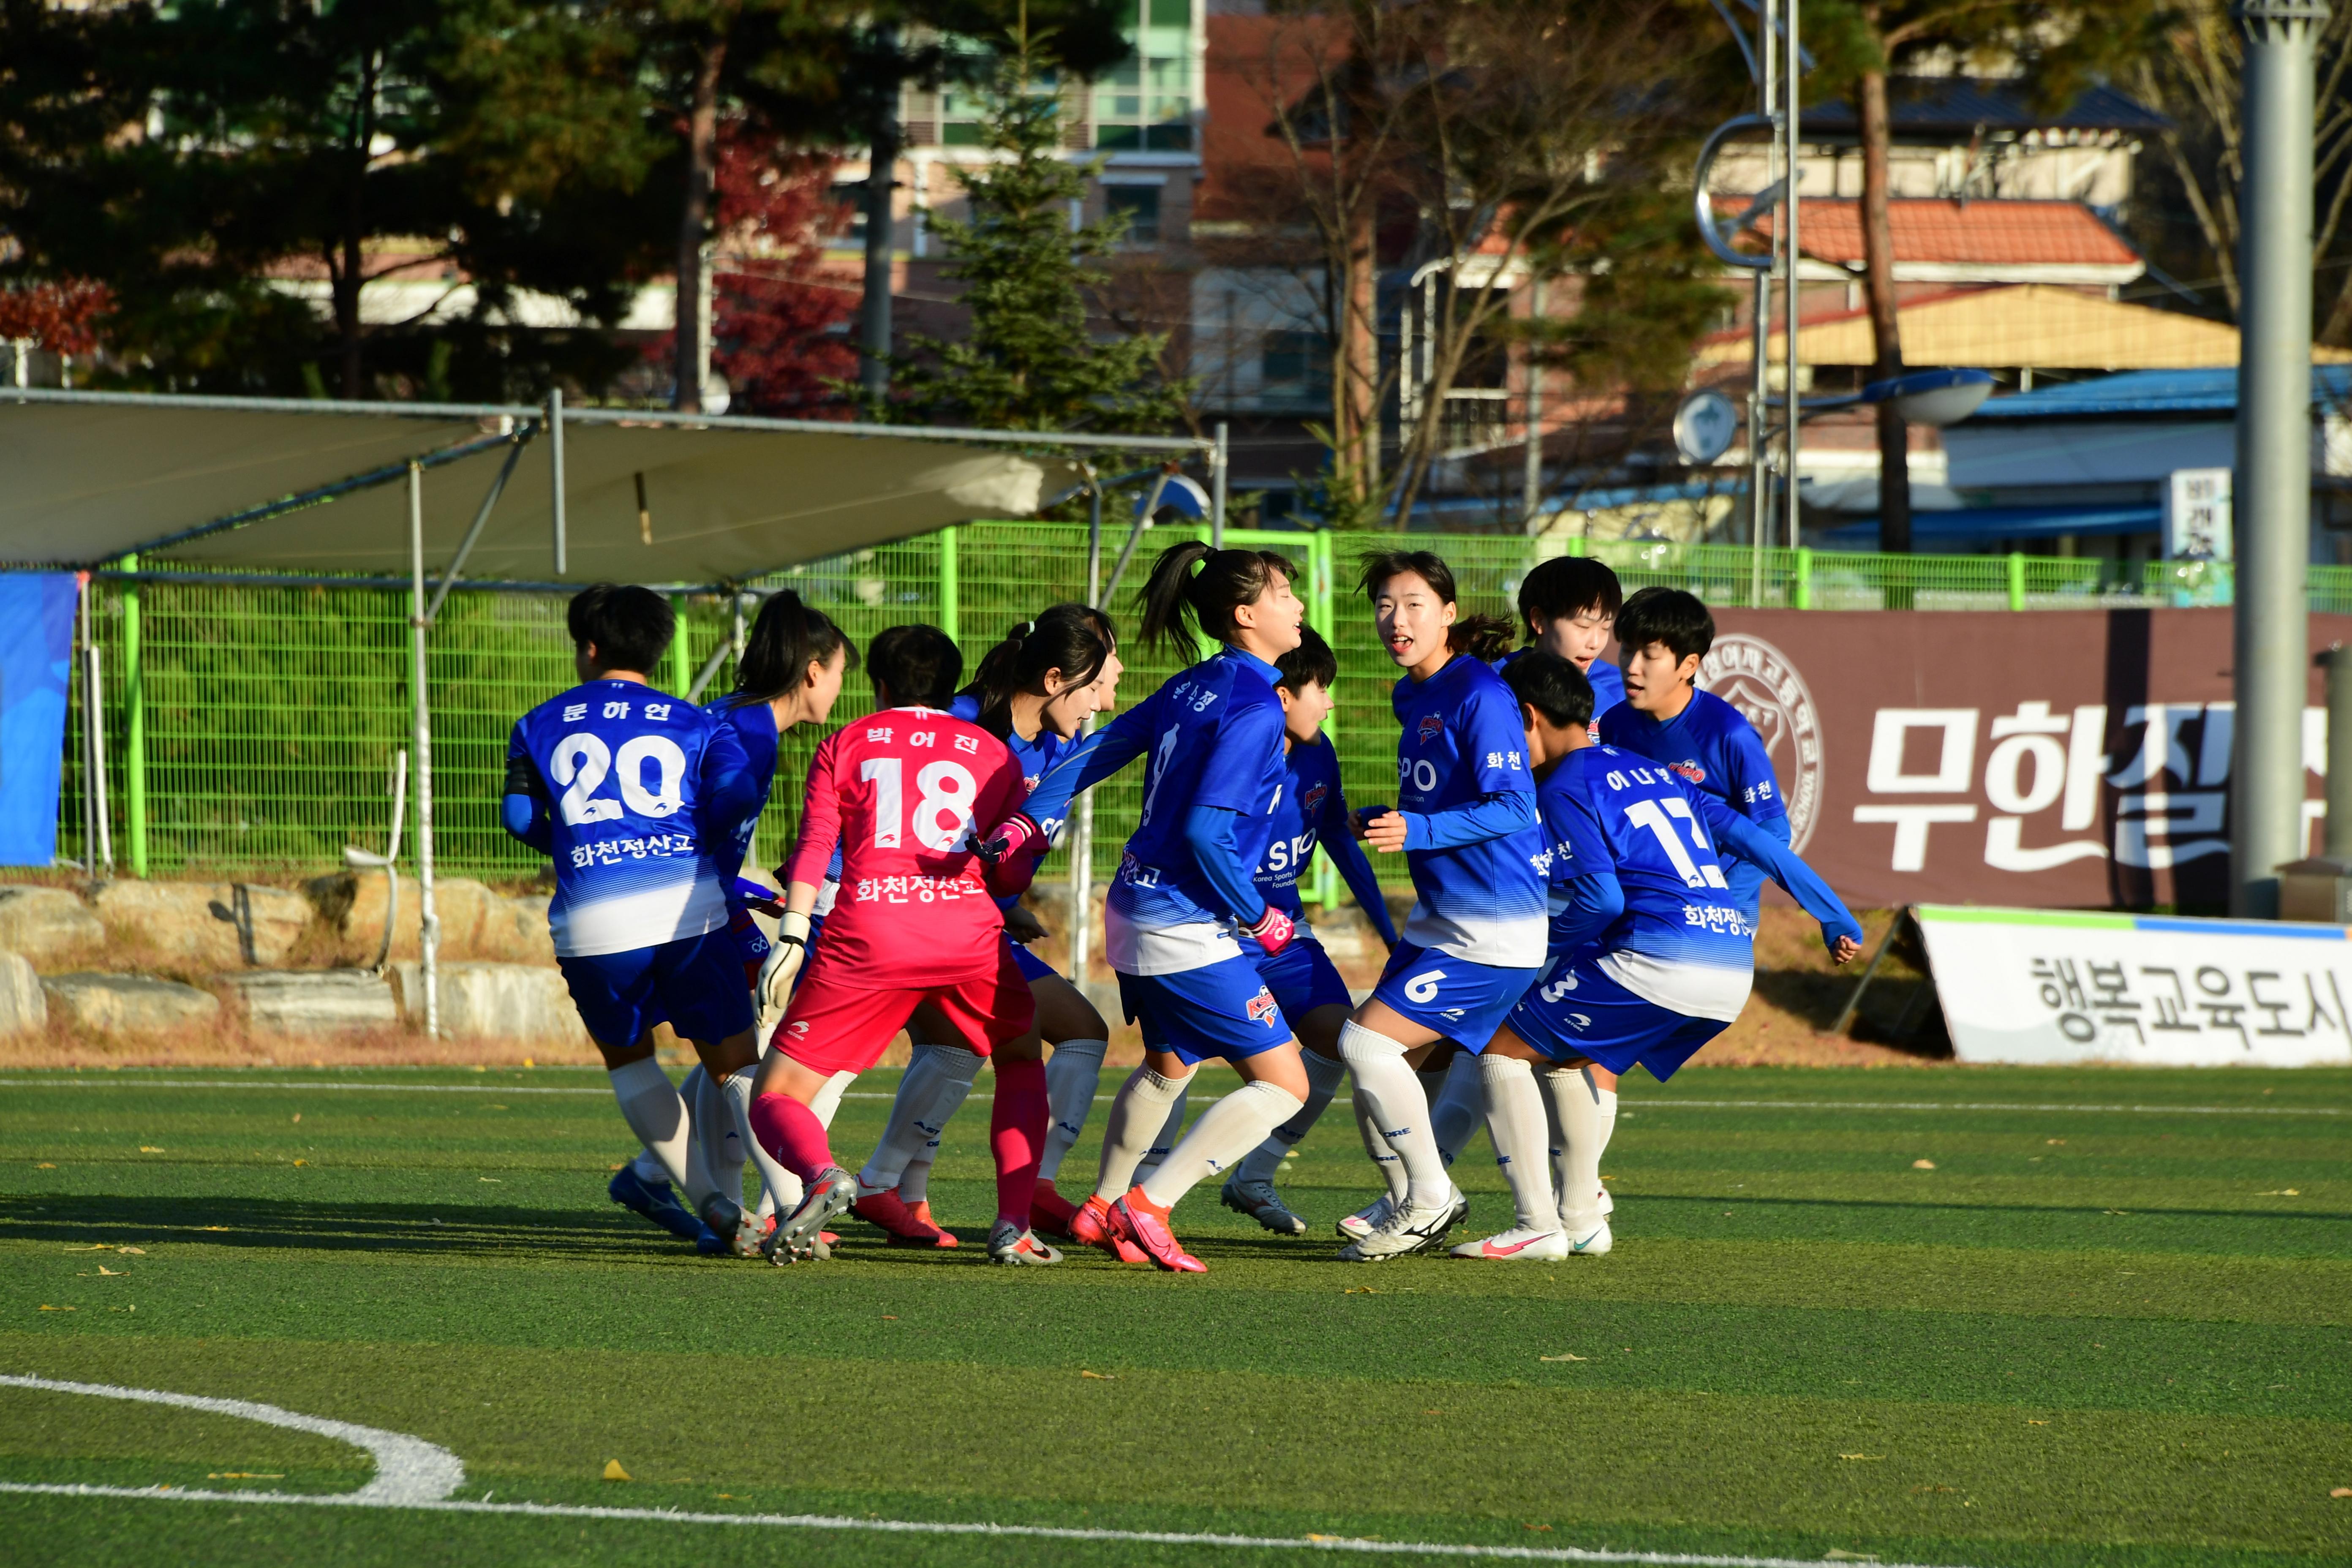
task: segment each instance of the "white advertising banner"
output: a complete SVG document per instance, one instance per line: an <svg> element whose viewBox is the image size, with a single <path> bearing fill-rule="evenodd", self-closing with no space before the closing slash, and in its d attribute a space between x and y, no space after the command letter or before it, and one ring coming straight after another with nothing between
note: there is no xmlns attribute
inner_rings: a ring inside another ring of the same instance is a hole
<svg viewBox="0 0 2352 1568"><path fill-rule="evenodd" d="M2148 1066L2351 1066L2352 931L2326 925L1922 904L1915 909L1958 1059L1965 1062L2029 1064L2104 1061Z"/></svg>

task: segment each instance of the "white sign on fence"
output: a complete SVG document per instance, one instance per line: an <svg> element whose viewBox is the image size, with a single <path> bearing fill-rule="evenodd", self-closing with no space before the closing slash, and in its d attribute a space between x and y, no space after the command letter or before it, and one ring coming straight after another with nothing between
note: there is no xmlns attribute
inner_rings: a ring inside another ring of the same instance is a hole
<svg viewBox="0 0 2352 1568"><path fill-rule="evenodd" d="M1916 908L1937 993L1959 1061L2036 1064L2102 1060L2146 1066L2352 1066L2352 931L2326 925L1925 905Z"/></svg>

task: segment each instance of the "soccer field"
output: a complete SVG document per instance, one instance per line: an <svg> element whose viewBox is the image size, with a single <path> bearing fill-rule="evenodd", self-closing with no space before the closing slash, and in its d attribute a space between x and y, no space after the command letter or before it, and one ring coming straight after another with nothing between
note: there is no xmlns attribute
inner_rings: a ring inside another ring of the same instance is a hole
<svg viewBox="0 0 2352 1568"><path fill-rule="evenodd" d="M1310 1136L1284 1184L1317 1234L1277 1241L1196 1192L1176 1218L1211 1273L1176 1278L1083 1254L1051 1271L990 1268L975 1243L992 1203L982 1100L949 1131L934 1205L974 1243L955 1253L887 1252L855 1220L835 1262L789 1268L700 1257L604 1199L610 1167L632 1151L600 1072L316 1071L0 1073L0 1560L30 1563L774 1562L798 1563L1290 1563L1318 1549L1398 1562L1645 1553L1972 1565L2341 1563L2352 1557L2352 1072L1690 1070L1667 1086L1631 1081L1606 1169L1617 1199L1614 1255L1553 1265L1337 1264L1330 1223L1370 1196L1372 1175L1343 1115ZM463 1463L461 1482L413 1444L386 1452L228 1413L25 1385L26 1378L217 1397L423 1439ZM1508 1205L1482 1139L1460 1173L1478 1235L1508 1224ZM836 1145L854 1159L879 1129L891 1075L873 1073L841 1112ZM891 1523L1009 1525L1103 1535L887 1531ZM366 1485L394 1506L320 1506ZM172 1489L141 1498L26 1488Z"/></svg>

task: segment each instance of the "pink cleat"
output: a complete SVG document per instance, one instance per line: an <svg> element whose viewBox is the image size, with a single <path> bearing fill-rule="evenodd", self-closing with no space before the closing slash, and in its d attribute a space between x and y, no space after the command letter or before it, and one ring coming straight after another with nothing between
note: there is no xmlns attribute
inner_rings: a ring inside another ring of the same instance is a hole
<svg viewBox="0 0 2352 1568"><path fill-rule="evenodd" d="M1206 1273L1206 1266L1184 1251L1173 1236L1165 1211L1157 1210L1137 1186L1109 1208L1109 1222L1114 1233L1136 1247L1159 1267L1169 1271Z"/></svg>
<svg viewBox="0 0 2352 1568"><path fill-rule="evenodd" d="M1118 1233L1110 1217L1110 1206L1098 1196L1089 1196L1072 1217L1069 1228L1070 1237L1080 1244L1094 1247L1110 1254L1122 1263L1144 1263L1150 1259L1141 1249Z"/></svg>

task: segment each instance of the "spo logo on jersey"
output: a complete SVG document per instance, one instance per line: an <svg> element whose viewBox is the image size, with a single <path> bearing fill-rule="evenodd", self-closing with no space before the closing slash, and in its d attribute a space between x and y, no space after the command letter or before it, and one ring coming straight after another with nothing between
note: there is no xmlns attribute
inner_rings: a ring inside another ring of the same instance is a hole
<svg viewBox="0 0 2352 1568"><path fill-rule="evenodd" d="M1423 715L1419 721L1418 731L1418 742L1423 745L1442 733L1444 726L1443 716L1432 713Z"/></svg>
<svg viewBox="0 0 2352 1568"><path fill-rule="evenodd" d="M1246 1004L1246 1014L1249 1021L1272 1026L1279 1013L1279 1008L1269 989L1262 985L1259 990Z"/></svg>
<svg viewBox="0 0 2352 1568"><path fill-rule="evenodd" d="M1303 816L1310 822L1316 817L1328 795L1328 786L1318 782L1301 794L1300 802Z"/></svg>

